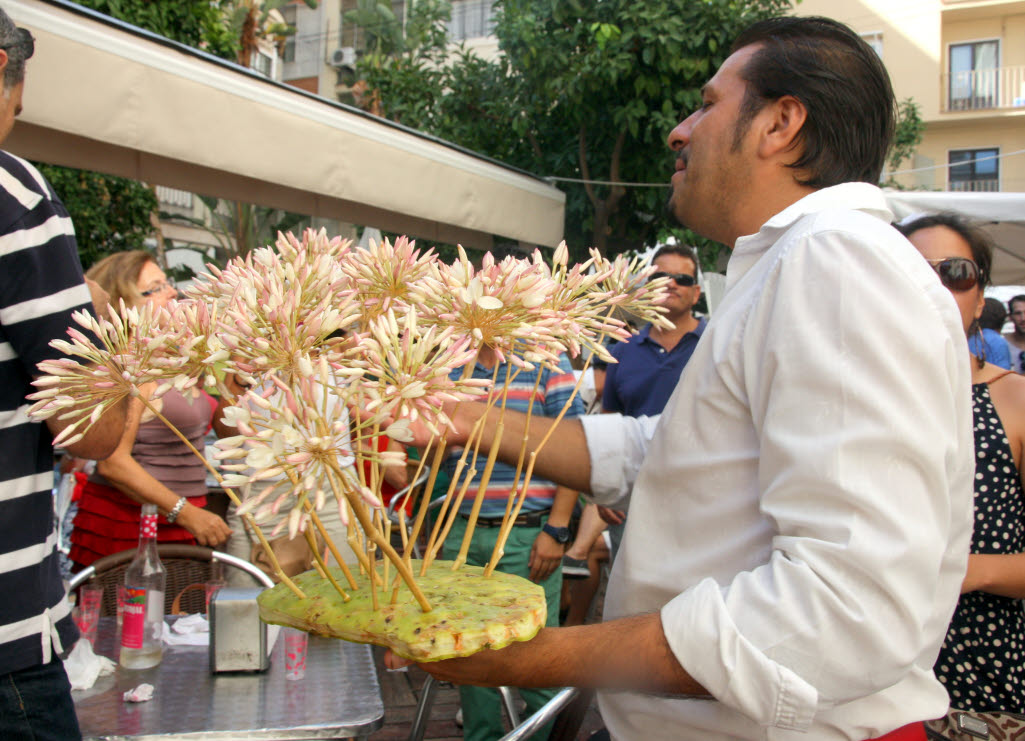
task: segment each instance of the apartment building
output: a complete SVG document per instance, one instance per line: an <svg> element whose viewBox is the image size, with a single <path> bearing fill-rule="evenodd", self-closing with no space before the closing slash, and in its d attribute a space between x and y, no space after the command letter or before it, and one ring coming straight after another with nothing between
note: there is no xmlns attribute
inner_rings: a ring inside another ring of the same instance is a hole
<svg viewBox="0 0 1025 741"><path fill-rule="evenodd" d="M286 42L281 67L281 79L286 83L331 99L351 103L351 84L355 82L354 69L357 57L367 46L368 36L374 33L373 27L345 20L345 15L359 7L359 0L322 0L314 10L298 0L281 8L284 20L296 28L296 33ZM448 29L448 38L454 44L463 43L481 56L492 56L498 53L497 40L491 34L494 24L493 0L452 0L452 14ZM407 10L416 0L391 0L391 10L400 26L404 21Z"/></svg>
<svg viewBox="0 0 1025 741"><path fill-rule="evenodd" d="M912 97L918 104L927 128L913 162L905 162L897 179L905 186L932 190L1025 192L1025 3L1021 0L804 0L795 10L802 15L826 15L851 25L877 50L889 70L898 99Z"/></svg>

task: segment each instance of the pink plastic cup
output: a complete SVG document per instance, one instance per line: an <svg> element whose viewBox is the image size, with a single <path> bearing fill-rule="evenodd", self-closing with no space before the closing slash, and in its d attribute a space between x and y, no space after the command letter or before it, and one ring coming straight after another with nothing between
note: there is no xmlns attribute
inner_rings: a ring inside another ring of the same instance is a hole
<svg viewBox="0 0 1025 741"><path fill-rule="evenodd" d="M287 680L301 680L305 675L308 641L308 633L290 628L283 628L285 660L285 675Z"/></svg>
<svg viewBox="0 0 1025 741"><path fill-rule="evenodd" d="M103 587L86 584L78 590L78 601L73 616L76 624L83 638L95 642L102 602Z"/></svg>

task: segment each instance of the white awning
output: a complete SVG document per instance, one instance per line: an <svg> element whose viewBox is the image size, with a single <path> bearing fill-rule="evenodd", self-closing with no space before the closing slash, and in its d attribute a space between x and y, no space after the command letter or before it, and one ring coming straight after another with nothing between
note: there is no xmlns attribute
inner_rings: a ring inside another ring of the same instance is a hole
<svg viewBox="0 0 1025 741"><path fill-rule="evenodd" d="M1025 285L1025 193L993 192L950 192L894 191L887 190L885 194L889 205L898 220L915 214L948 211L957 213L980 225L994 241L995 246L991 281L995 285Z"/></svg>
<svg viewBox="0 0 1025 741"><path fill-rule="evenodd" d="M565 194L540 179L423 134L266 79L252 72L59 0L9 0L3 5L15 22L30 29L36 39L36 55L28 62L23 112L4 148L34 160L104 172L199 193L372 226L433 241L489 248L493 235L526 243L554 246L563 236Z"/></svg>

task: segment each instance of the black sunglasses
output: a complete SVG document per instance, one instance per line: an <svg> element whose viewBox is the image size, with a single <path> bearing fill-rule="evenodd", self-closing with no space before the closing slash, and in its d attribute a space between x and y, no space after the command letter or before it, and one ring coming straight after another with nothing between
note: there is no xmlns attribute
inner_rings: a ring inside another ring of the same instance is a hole
<svg viewBox="0 0 1025 741"><path fill-rule="evenodd" d="M978 265L972 259L958 257L933 260L928 260L929 263L938 274L943 285L951 290L960 292L972 289L979 283L980 273Z"/></svg>
<svg viewBox="0 0 1025 741"><path fill-rule="evenodd" d="M659 278L671 278L678 286L685 287L695 286L697 281L694 276L688 274L661 272L655 272L648 278L649 282Z"/></svg>
<svg viewBox="0 0 1025 741"><path fill-rule="evenodd" d="M25 48L25 60L31 58L34 54L34 38L28 30L19 26L15 31L17 38L6 44L0 45L0 49L7 51L19 46Z"/></svg>

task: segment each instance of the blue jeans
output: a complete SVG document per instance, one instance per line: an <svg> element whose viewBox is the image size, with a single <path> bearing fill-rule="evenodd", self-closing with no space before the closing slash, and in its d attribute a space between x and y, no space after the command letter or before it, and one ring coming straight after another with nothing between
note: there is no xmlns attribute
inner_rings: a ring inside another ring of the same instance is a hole
<svg viewBox="0 0 1025 741"><path fill-rule="evenodd" d="M42 664L0 676L0 739L7 741L78 741L82 739L71 695L70 684L60 659L56 658L48 664Z"/></svg>

